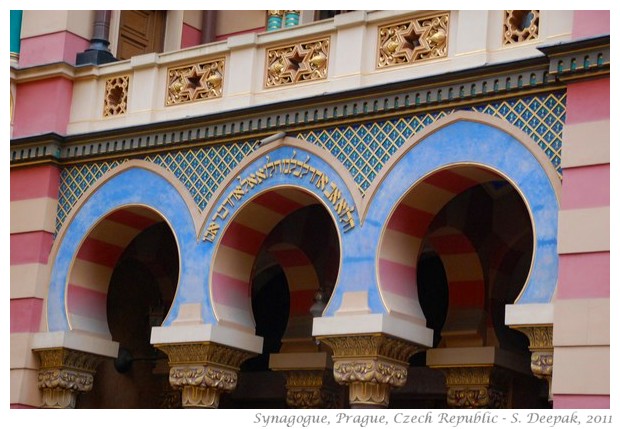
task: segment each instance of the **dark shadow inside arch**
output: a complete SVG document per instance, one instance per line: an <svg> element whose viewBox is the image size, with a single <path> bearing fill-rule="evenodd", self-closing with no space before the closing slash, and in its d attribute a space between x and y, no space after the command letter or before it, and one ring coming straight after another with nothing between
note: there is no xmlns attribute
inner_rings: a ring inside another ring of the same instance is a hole
<svg viewBox="0 0 620 429"><path fill-rule="evenodd" d="M104 361L99 366L92 391L79 397L78 408L180 408L180 397L169 385L167 357L150 344L151 327L160 326L170 307L175 295L179 271L178 250L174 236L169 226L164 222L159 222L147 228L137 235L123 251L113 269L107 296L107 318L112 339L120 344L118 359Z"/></svg>

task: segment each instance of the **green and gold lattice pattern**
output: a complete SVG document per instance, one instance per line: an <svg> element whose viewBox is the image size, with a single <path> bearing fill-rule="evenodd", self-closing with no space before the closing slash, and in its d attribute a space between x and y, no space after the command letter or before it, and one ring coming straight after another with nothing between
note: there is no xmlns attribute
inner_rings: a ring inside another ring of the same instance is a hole
<svg viewBox="0 0 620 429"><path fill-rule="evenodd" d="M400 118L332 128L307 131L297 134L297 138L311 142L326 149L339 159L350 172L362 193L366 191L380 170L391 156L406 140L437 120L453 112L454 108ZM501 118L520 129L530 136L545 153L561 176L561 135L565 118L565 92L538 96L533 96L507 100L463 109L476 111Z"/></svg>
<svg viewBox="0 0 620 429"><path fill-rule="evenodd" d="M329 150L349 171L363 194L372 183L379 171L404 142L429 125L454 111L453 108L387 120L371 121L360 124L316 129L299 133L293 136ZM243 141L232 143L146 156L142 159L162 166L173 173L188 190L199 208L203 210L219 185L232 169L254 150L254 141ZM565 117L566 92L554 93L516 98L469 107L462 110L475 111L501 118L523 131L537 143L561 176L561 140ZM66 217L81 195L107 171L120 165L125 159L70 166L62 170L57 213L57 231L61 227Z"/></svg>
<svg viewBox="0 0 620 429"><path fill-rule="evenodd" d="M162 166L173 173L187 189L201 211L205 208L211 196L221 182L236 165L248 154L253 150L254 142L242 142L224 145L208 146L202 148L151 155L141 158L147 161ZM61 184L59 194L56 227L58 232L66 217L78 199L87 189L107 171L123 163L127 159L105 162L91 163L67 167L61 171Z"/></svg>

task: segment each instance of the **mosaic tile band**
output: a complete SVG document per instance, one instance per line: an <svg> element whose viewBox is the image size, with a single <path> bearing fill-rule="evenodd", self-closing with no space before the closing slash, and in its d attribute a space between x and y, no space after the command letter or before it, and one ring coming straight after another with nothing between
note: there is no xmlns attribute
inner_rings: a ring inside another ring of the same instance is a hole
<svg viewBox="0 0 620 429"><path fill-rule="evenodd" d="M398 118L327 128L319 128L298 133L293 136L329 150L351 173L362 194L367 190L383 166L405 141L429 125L456 110L445 109ZM204 209L214 192L222 181L254 148L255 142L252 140L146 156L141 158L162 166L169 170L186 186L200 210ZM532 138L545 153L561 177L561 155L562 133L565 121L566 92L556 92L547 94L515 98L460 109L475 111L501 118L520 129ZM107 171L123 163L126 159L70 166L62 170L56 224L56 231L60 229L69 212L81 195Z"/></svg>

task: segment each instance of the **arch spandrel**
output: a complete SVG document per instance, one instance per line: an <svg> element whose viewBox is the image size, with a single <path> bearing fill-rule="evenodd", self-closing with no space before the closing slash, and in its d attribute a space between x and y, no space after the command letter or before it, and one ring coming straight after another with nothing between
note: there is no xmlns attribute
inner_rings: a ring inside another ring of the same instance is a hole
<svg viewBox="0 0 620 429"><path fill-rule="evenodd" d="M200 266L192 248L196 247L197 210L186 190L176 182L175 178L169 173L157 166L143 161L130 161L115 169L107 172L76 204L59 233L51 252L52 269L47 304L48 331L67 331L73 329L83 330L104 337L109 336L105 322L99 327L74 321L68 309L69 301L72 306L80 305L78 300L69 300L70 279L81 247L100 223L115 213L126 211L150 217L155 221L165 221L173 232L179 253L180 272L176 298L171 313L175 310L175 305L179 300L198 299L188 284L195 275L192 270ZM89 312L85 307L81 312Z"/></svg>

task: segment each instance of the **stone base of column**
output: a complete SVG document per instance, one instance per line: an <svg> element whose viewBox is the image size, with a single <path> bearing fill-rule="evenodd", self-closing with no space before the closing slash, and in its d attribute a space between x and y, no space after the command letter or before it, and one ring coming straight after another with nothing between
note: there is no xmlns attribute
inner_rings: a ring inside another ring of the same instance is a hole
<svg viewBox="0 0 620 429"><path fill-rule="evenodd" d="M41 361L38 377L38 386L42 393L43 401L42 408L75 408L77 398L79 394L87 392L92 389L96 367L104 358L90 353L59 347L50 349L35 350Z"/></svg>
<svg viewBox="0 0 620 429"><path fill-rule="evenodd" d="M240 363L256 354L211 342L198 342L196 343L168 344L155 344L156 347L168 355L170 368L169 379L170 384L173 388L181 391L182 408L218 408L220 397L223 392L231 392L236 388Z"/></svg>
<svg viewBox="0 0 620 429"><path fill-rule="evenodd" d="M402 387L406 383L408 362L413 354L424 349L424 347L404 340L381 333L369 334L334 336L322 336L316 338L329 346L333 352L334 367L333 371L336 382L349 386L349 401L351 408L386 408L389 404L389 395L392 388Z"/></svg>

